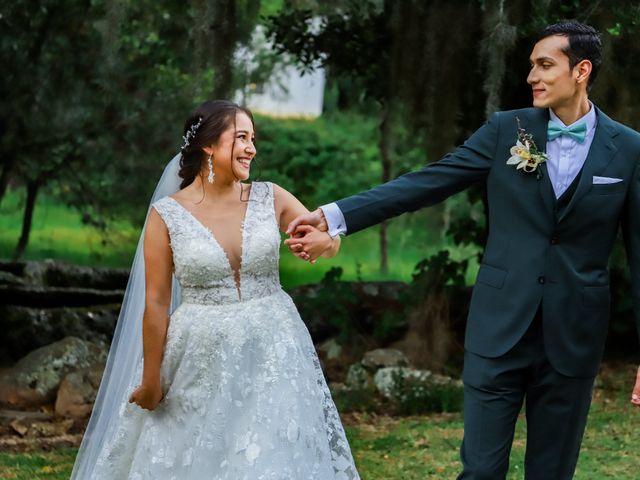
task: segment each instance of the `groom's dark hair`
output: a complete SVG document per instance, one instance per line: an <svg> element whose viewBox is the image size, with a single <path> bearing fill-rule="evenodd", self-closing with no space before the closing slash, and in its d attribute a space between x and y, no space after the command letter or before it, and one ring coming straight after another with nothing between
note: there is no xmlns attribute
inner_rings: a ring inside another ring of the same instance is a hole
<svg viewBox="0 0 640 480"><path fill-rule="evenodd" d="M600 35L593 27L573 20L569 20L547 26L539 35L536 42L550 36L557 35L568 37L568 47L562 51L569 57L569 64L571 69L582 60L589 60L592 65L592 70L589 76L588 83L588 87L591 87L597 76L601 63L601 55L602 45Z"/></svg>

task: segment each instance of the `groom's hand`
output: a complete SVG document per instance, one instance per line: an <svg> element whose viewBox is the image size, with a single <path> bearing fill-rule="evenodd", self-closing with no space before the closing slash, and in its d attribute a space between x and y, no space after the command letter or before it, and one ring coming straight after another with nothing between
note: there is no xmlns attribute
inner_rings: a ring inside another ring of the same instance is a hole
<svg viewBox="0 0 640 480"><path fill-rule="evenodd" d="M327 222L322 209L319 208L315 210L298 216L287 226L286 235L295 236L300 233L297 228L302 225L310 225L323 232L328 230Z"/></svg>
<svg viewBox="0 0 640 480"><path fill-rule="evenodd" d="M290 235L290 239L286 240L285 243L293 255L307 261L316 261L307 251L303 243L293 241L293 239L302 238L310 232L309 227L314 227L312 230L316 229L324 233L329 229L322 209L318 208L317 210L300 215L290 222L287 228L286 233Z"/></svg>
<svg viewBox="0 0 640 480"><path fill-rule="evenodd" d="M638 407L640 407L640 367L639 367L636 374L636 378L635 385L632 392L631 401L632 404Z"/></svg>
<svg viewBox="0 0 640 480"><path fill-rule="evenodd" d="M333 246L333 240L326 231L321 231L309 225L301 225L296 228L297 233L296 236L285 240L284 242L292 253L302 259L315 263L316 260Z"/></svg>

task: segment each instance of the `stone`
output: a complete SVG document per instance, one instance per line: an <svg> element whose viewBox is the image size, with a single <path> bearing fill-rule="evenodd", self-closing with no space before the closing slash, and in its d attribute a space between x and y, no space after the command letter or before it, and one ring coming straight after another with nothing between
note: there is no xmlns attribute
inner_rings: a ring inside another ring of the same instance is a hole
<svg viewBox="0 0 640 480"><path fill-rule="evenodd" d="M438 375L426 370L418 370L406 367L385 367L377 371L373 378L373 382L378 392L384 397L391 399L396 399L400 396L396 388L396 383L398 378L410 380L425 388L429 388L434 386L449 385L452 387L462 389L463 385L461 381L446 376Z"/></svg>
<svg viewBox="0 0 640 480"><path fill-rule="evenodd" d="M55 413L61 416L66 417L82 418L90 414L94 403L104 369L102 364L96 364L91 367L69 373L63 379L58 390L55 405Z"/></svg>
<svg viewBox="0 0 640 480"><path fill-rule="evenodd" d="M376 349L365 353L362 360L362 366L370 372L374 373L381 368L388 367L405 367L409 365L408 359L402 351L395 349L382 349Z"/></svg>
<svg viewBox="0 0 640 480"><path fill-rule="evenodd" d="M16 363L14 367L3 371L0 377L0 406L11 408L43 405L52 402L63 378L72 371L89 367L96 363L105 363L107 354L106 347L73 337L68 337L50 345L38 349L28 354Z"/></svg>
<svg viewBox="0 0 640 480"><path fill-rule="evenodd" d="M329 360L333 360L339 358L343 351L343 347L337 342L335 338L331 338L317 346L317 351L324 353L325 357Z"/></svg>
<svg viewBox="0 0 640 480"><path fill-rule="evenodd" d="M378 370L373 377L373 381L376 388L383 397L390 398L396 398L396 382L398 378L406 379L408 378L417 380L424 383L432 374L428 371L415 370L407 367L386 367Z"/></svg>
<svg viewBox="0 0 640 480"><path fill-rule="evenodd" d="M109 343L114 331L120 308L118 304L87 307L37 308L9 305L0 305L0 331L4 332L2 342L0 346L0 362L6 365L11 365L18 361L25 353L58 341L66 337L75 337L95 343L100 342Z"/></svg>
<svg viewBox="0 0 640 480"><path fill-rule="evenodd" d="M0 285L24 285L25 281L20 277L10 272L6 271L0 271Z"/></svg>
<svg viewBox="0 0 640 480"><path fill-rule="evenodd" d="M79 266L56 260L49 259L43 261L31 262L0 262L0 271L8 271L23 278L28 284L33 285L60 287L74 287L107 290L123 290L126 286L128 279L129 271L125 269Z"/></svg>
<svg viewBox="0 0 640 480"><path fill-rule="evenodd" d="M357 362L349 367L345 382L346 387L351 390L373 390L374 385L371 374L364 368L360 362Z"/></svg>
<svg viewBox="0 0 640 480"><path fill-rule="evenodd" d="M53 417L52 413L41 411L32 411L16 410L4 409L0 411L0 425L4 425L9 424L13 421L18 419L35 420L49 420Z"/></svg>
<svg viewBox="0 0 640 480"><path fill-rule="evenodd" d="M27 435L31 437L55 437L67 434L72 427L74 422L72 418L60 421L52 422L33 422L30 426Z"/></svg>
<svg viewBox="0 0 640 480"><path fill-rule="evenodd" d="M12 429L21 436L25 436L29 429L29 427L25 419L21 418L18 418L14 420L9 424Z"/></svg>

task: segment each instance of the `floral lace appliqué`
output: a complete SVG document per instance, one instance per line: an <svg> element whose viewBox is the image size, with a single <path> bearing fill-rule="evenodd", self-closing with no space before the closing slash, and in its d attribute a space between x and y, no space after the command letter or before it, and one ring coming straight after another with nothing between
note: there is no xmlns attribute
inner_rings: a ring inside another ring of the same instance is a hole
<svg viewBox="0 0 640 480"><path fill-rule="evenodd" d="M161 371L165 397L157 409L150 413L131 404L122 405L116 427L103 446L91 479L180 480L196 479L229 480L359 480L342 424L324 378L311 338L290 297L281 289L278 272L280 236L274 210L273 186L268 183L253 182L243 229L243 244L239 293L226 255L213 236L173 199L166 197L153 204L165 223L169 232L176 278L182 288L182 303L171 315Z"/></svg>

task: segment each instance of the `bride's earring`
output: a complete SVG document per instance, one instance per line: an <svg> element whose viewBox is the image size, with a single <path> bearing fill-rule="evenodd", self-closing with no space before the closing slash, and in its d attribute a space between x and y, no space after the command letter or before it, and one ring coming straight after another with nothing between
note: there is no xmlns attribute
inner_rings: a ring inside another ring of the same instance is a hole
<svg viewBox="0 0 640 480"><path fill-rule="evenodd" d="M208 162L209 172L207 179L209 183L213 183L214 181L215 175L213 171L212 164L212 154L210 154L208 158Z"/></svg>

